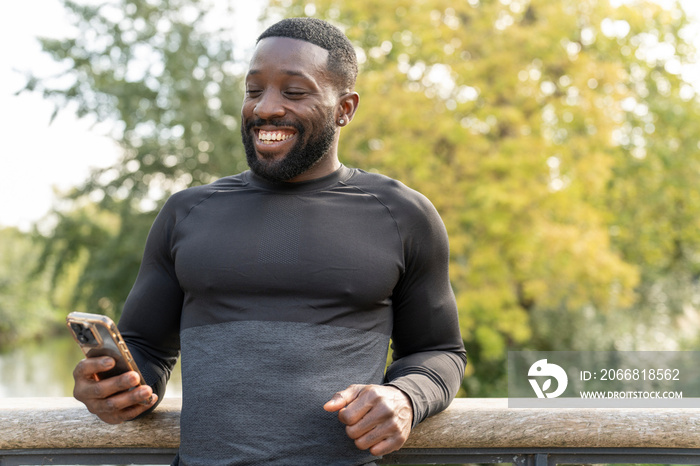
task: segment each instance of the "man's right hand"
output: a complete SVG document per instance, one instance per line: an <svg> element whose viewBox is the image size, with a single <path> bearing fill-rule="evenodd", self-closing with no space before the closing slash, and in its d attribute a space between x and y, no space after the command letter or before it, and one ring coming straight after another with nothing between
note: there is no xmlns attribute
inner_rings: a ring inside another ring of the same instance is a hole
<svg viewBox="0 0 700 466"><path fill-rule="evenodd" d="M84 359L78 363L73 373L75 384L73 393L75 398L85 404L89 411L97 416L105 422L112 424L118 424L133 419L156 404L157 398L149 385L139 386L139 377L137 373L132 371L100 381L97 380L96 374L111 369L115 363L111 357L97 357Z"/></svg>

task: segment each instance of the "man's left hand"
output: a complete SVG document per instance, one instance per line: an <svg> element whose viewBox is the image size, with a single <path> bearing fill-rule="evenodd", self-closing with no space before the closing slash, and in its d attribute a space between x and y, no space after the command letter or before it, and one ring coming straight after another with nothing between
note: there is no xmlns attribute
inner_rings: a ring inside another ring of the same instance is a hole
<svg viewBox="0 0 700 466"><path fill-rule="evenodd" d="M338 417L341 422L346 425L346 432L349 437L354 440L357 447L362 450L369 449L370 453L376 456L381 456L397 450L404 444L410 434L413 418L412 404L408 396L400 390L392 386L376 385L351 385L346 389L337 393L324 405L324 409L329 412L338 412Z"/></svg>

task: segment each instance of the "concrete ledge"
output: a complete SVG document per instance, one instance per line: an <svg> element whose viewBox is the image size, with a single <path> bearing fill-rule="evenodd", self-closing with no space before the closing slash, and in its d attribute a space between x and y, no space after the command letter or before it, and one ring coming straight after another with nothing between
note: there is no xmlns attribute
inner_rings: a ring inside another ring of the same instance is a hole
<svg viewBox="0 0 700 466"><path fill-rule="evenodd" d="M558 408L538 409L508 408L508 400L496 398L480 399L456 399L447 410L420 423L404 446L411 448L574 448L700 448L700 409L579 408L573 409Z"/></svg>
<svg viewBox="0 0 700 466"><path fill-rule="evenodd" d="M93 414L89 413L83 404L72 398L0 398L0 450L25 449L44 449L63 448L67 449L138 448L177 448L179 444L179 424L181 400L165 398L156 411L146 418L117 425L110 425L103 422Z"/></svg>
<svg viewBox="0 0 700 466"><path fill-rule="evenodd" d="M508 409L506 399L457 399L446 411L428 419L415 429L405 447L410 448L453 449L516 448L526 449L549 448L700 448L700 409L632 409L628 408L566 409ZM177 448L179 443L179 421L181 400L166 398L154 413L147 418L115 426L106 424L88 412L82 404L71 398L0 398L0 450L37 449L107 449L131 448L160 449Z"/></svg>

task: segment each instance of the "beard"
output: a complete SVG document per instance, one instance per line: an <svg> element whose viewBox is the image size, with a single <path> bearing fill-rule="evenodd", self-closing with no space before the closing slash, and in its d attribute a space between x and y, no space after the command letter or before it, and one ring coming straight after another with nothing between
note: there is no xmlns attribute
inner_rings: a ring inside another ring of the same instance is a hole
<svg viewBox="0 0 700 466"><path fill-rule="evenodd" d="M274 182L287 181L300 175L310 169L326 155L334 142L336 129L334 123L332 108L320 128L311 128L308 140L304 141L306 130L300 123L271 120L254 119L241 126L242 141L245 149L247 162L251 170L257 175ZM253 127L265 125L294 127L297 132L297 141L281 160L266 159L264 152L260 158L255 151Z"/></svg>

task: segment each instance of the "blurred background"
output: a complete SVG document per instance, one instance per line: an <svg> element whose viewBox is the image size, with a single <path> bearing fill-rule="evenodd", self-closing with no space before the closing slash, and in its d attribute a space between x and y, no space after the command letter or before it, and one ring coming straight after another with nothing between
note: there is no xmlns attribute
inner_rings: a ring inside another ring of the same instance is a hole
<svg viewBox="0 0 700 466"><path fill-rule="evenodd" d="M355 44L361 66L357 89L363 100L354 122L342 132L341 162L395 177L431 198L450 233L452 282L459 305L462 333L471 358L460 396L506 397L505 358L509 350L697 350L700 333L700 70L697 52L700 36L700 2L579 0L398 0L392 2L275 0L255 3L236 0L29 0L6 3L0 18L0 133L3 143L0 161L0 396L70 396L72 368L82 355L62 324L68 311L98 312L117 319L138 270L146 234L159 208L171 193L247 169L238 130L243 76L256 37L265 26L285 16L316 16L341 27ZM179 395L177 374L167 394Z"/></svg>

